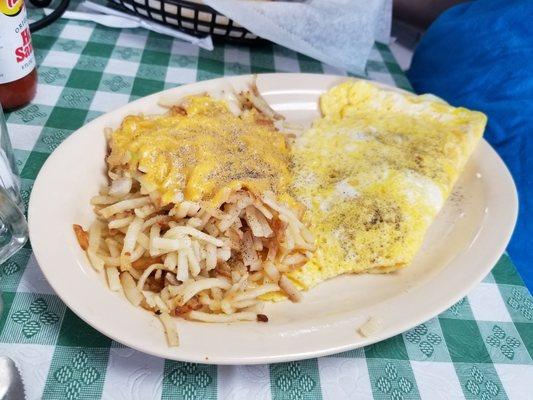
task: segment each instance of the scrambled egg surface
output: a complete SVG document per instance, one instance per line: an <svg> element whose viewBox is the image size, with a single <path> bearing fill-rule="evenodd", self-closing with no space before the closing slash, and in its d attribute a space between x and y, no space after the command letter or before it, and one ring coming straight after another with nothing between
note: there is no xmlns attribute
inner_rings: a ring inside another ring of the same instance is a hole
<svg viewBox="0 0 533 400"><path fill-rule="evenodd" d="M486 118L484 114L450 106L439 99L428 96L418 96L382 89L368 82L351 80L336 86L321 97L320 106L323 116L297 140L293 150L294 174L293 190L296 198L308 207L305 219L317 241L317 249L308 264L288 274L301 288L306 289L326 279L345 273L394 271L410 263L422 244L425 233L451 191L466 162L483 134Z"/></svg>
<svg viewBox="0 0 533 400"><path fill-rule="evenodd" d="M234 116L224 101L201 95L188 97L179 107L173 108L169 114L157 116L132 115L125 118L119 128L112 133L110 145L112 151L107 161L111 163L122 160L132 172L142 171L144 182L160 192L164 204L173 202L182 192L186 200L196 201L205 200L216 204L224 188L237 190L245 187L259 195L270 189L282 198L290 199L287 193L291 180L289 168L289 152L283 135L277 131L271 123L254 110L245 111L239 116Z"/></svg>

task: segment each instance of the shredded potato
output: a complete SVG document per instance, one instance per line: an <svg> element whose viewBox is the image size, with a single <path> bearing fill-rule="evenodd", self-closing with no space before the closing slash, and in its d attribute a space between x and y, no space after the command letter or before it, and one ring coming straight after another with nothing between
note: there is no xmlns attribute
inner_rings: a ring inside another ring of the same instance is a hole
<svg viewBox="0 0 533 400"><path fill-rule="evenodd" d="M190 280L184 283L186 286L184 292L182 296L181 302L182 306L196 294L204 290L216 287L223 289L228 289L232 286L228 282L222 279L216 278L208 278L195 281Z"/></svg>
<svg viewBox="0 0 533 400"><path fill-rule="evenodd" d="M87 250L87 255L93 267L98 271L102 271L104 268L105 262L96 252L89 250Z"/></svg>
<svg viewBox="0 0 533 400"><path fill-rule="evenodd" d="M82 250L86 251L88 248L89 244L87 232L83 230L83 229L80 225L74 224L73 227L77 240Z"/></svg>
<svg viewBox="0 0 533 400"><path fill-rule="evenodd" d="M119 278L119 272L117 268L115 267L108 267L110 268L106 268L106 273L108 281L109 288L113 291L120 291L121 287L121 284Z"/></svg>
<svg viewBox="0 0 533 400"><path fill-rule="evenodd" d="M171 346L179 346L179 339L178 334L175 327L175 323L168 313L163 313L158 317L162 323L164 327L168 343Z"/></svg>
<svg viewBox="0 0 533 400"><path fill-rule="evenodd" d="M223 189L216 204L205 201L194 202L187 200L182 192L176 192L171 203L163 204L161 194L145 177L145 168L140 166L134 171L124 168L132 155L118 155L111 152L107 158L109 182L91 202L97 217L87 232L79 225L72 225L77 241L96 270L105 273L110 290L123 292L128 301L158 315L170 346L177 346L179 342L174 317L206 322L268 321L268 316L261 314L263 305L259 297L267 293L283 291L291 301L299 301L301 296L294 284L284 274L308 261L314 246L313 238L300 219L301 214L282 204L273 192L255 193L245 188ZM240 110L255 108L266 121L279 118L257 92L253 91L235 96L244 102ZM114 134L110 129L106 134L110 143ZM169 112L177 112L177 108L172 107Z"/></svg>
<svg viewBox="0 0 533 400"><path fill-rule="evenodd" d="M293 282L288 278L284 275L283 274L280 278L279 283L280 288L285 292L292 301L297 302L301 300L301 294L297 289Z"/></svg>
<svg viewBox="0 0 533 400"><path fill-rule="evenodd" d="M150 203L150 197L146 196L147 197L142 197L134 199L127 199L111 205L101 210L100 209L100 213L104 218L108 218L113 215L123 211L129 210L146 205Z"/></svg>
<svg viewBox="0 0 533 400"><path fill-rule="evenodd" d="M120 275L120 282L123 288L126 297L133 305L138 306L141 302L143 300L143 296L137 288L134 280L131 274L127 272L122 272Z"/></svg>
<svg viewBox="0 0 533 400"><path fill-rule="evenodd" d="M257 319L257 314L253 312L240 312L227 315L228 314L213 314L204 312L196 311L190 311L187 315L190 319L195 320L206 322L225 323L229 322L242 321L253 321Z"/></svg>

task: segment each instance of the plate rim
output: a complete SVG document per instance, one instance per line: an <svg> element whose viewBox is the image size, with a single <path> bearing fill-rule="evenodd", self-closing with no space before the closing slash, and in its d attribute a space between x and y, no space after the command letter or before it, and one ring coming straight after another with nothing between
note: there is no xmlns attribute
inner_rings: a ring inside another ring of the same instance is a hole
<svg viewBox="0 0 533 400"><path fill-rule="evenodd" d="M505 250L515 226L518 212L518 197L516 187L508 168L495 151L483 138L477 147L484 147L490 156L497 158L499 172L506 182L506 187L511 198L511 204L506 204L506 210L509 215L500 238L497 249L493 249L479 270L476 279L472 279L445 302L441 302L441 306L427 311L426 313L415 318L412 316L404 323L384 335L379 333L369 338L358 339L355 335L352 343L337 345L323 345L318 349L295 353L253 357L226 357L218 358L214 356L206 360L202 353L195 356L171 355L169 346L167 353L136 345L113 334L110 330L98 326L98 322L91 319L69 301L68 296L62 296L60 288L57 281L51 280L46 268L41 267L42 262L46 257L42 248L38 245L40 241L35 231L36 195L40 190L40 179L61 151L62 147L74 140L81 130L85 129L92 124L110 117L110 113L117 112L134 104L139 104L145 102L149 99L156 99L170 92L183 88L187 89L199 85L211 85L230 80L248 80L255 76L250 74L230 77L223 77L210 80L197 82L168 89L137 99L120 107L103 114L76 130L55 149L48 157L35 179L28 206L28 220L30 241L32 245L32 249L40 269L55 293L72 312L96 330L117 342L147 354L169 359L207 364L226 365L242 365L274 363L298 360L324 356L363 347L390 338L438 315L461 299L481 281L492 269ZM350 77L321 74L299 73L270 73L266 74L257 74L258 77L273 78L287 75L313 79L336 79L340 80L355 79ZM370 81L382 87L396 91L406 91L378 82ZM412 324L412 319L418 320L417 324Z"/></svg>

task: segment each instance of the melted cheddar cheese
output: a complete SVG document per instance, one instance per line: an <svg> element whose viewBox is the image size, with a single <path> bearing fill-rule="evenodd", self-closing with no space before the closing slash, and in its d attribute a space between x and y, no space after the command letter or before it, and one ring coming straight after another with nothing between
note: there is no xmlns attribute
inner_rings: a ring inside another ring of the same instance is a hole
<svg viewBox="0 0 533 400"><path fill-rule="evenodd" d="M245 188L259 195L270 189L281 198L288 199L287 190L290 183L289 152L283 135L268 121L254 110L246 111L239 116L234 115L223 101L201 95L188 97L179 107L175 107L169 114L158 116L131 115L125 118L119 128L112 133L110 144L112 152L107 161L111 164L120 160L133 173L142 172L143 183L159 192L164 204L173 202L183 194L185 200L198 201L209 201L217 205L224 190Z"/></svg>

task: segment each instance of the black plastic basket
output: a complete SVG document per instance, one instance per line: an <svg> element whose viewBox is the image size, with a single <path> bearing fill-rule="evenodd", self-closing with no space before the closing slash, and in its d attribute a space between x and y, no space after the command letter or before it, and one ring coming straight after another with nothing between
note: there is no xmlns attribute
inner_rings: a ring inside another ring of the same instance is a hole
<svg viewBox="0 0 533 400"><path fill-rule="evenodd" d="M257 36L212 8L202 3L201 0L109 0L120 5L130 11L141 16L180 30L186 33L200 37L211 35L215 39L221 39L228 41L242 43L255 43L263 40Z"/></svg>

